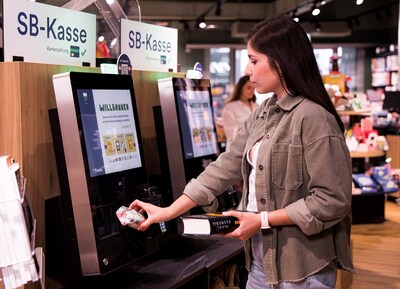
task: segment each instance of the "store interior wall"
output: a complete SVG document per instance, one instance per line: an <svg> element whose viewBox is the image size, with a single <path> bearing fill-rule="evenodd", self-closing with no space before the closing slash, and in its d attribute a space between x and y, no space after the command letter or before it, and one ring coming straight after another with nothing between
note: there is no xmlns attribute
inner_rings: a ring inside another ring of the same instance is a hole
<svg viewBox="0 0 400 289"><path fill-rule="evenodd" d="M171 1L161 0L154 1L150 0L143 1L117 0L130 20L138 21L138 10L135 4L139 2L142 22L171 27L178 29L178 71L185 72L193 67L194 63L201 62L206 71L209 65L207 57L208 48L226 46L245 47L245 38L248 31L256 22L279 14L290 13L305 7L312 0L274 0L262 1L254 0L242 1L236 0L222 1L220 15L216 14L215 5L221 1L211 0L204 1L196 0L175 0ZM357 81L357 90L363 90L369 88L371 73L368 69L370 59L375 53L367 50L373 50L377 45L398 44L399 0L364 1L362 5L356 6L355 1L343 0L329 0L326 5L322 6L320 15L313 17L309 11L300 13L300 22L310 34L314 47L330 47L335 49L339 47L352 47L357 49L357 54L365 56L364 61L358 56L357 74L362 76L364 83ZM97 14L98 28L98 34L103 33L109 42L114 37L104 20L102 15L94 4L90 4L82 11ZM92 0L40 0L36 2L62 7L71 2L75 8L79 3L94 3ZM215 28L200 29L195 25L197 18L205 14L207 23L215 25ZM321 32L312 31L316 22L321 24ZM237 79L237 72L232 71L231 81ZM0 11L2 11L2 1L0 1ZM340 32L346 32L344 37ZM3 43L0 39L0 48ZM115 54L115 58L119 55Z"/></svg>

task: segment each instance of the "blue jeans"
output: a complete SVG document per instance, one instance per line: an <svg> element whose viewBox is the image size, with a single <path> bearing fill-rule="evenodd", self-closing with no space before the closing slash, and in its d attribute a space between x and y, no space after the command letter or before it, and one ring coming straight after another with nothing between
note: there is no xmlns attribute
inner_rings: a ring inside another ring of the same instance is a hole
<svg viewBox="0 0 400 289"><path fill-rule="evenodd" d="M266 283L263 267L263 246L261 233L257 233L251 238L252 248L252 261L247 283L246 285L246 289L260 289L264 288L269 289L334 289L336 284L336 273L337 269L335 260L333 261L327 266L320 271L298 282L280 282L279 284L271 285Z"/></svg>

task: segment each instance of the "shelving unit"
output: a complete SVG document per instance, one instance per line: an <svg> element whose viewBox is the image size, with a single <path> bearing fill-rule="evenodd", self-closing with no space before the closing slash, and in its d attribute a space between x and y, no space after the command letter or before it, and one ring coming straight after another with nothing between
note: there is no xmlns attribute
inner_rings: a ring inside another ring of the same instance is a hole
<svg viewBox="0 0 400 289"><path fill-rule="evenodd" d="M368 158L381 157L385 156L385 152L380 150L377 150L373 151L368 151L364 152L356 151L350 152L351 157L354 158Z"/></svg>
<svg viewBox="0 0 400 289"><path fill-rule="evenodd" d="M384 209L385 197L385 193L374 193L372 194L354 194L352 198L353 224L374 223L382 223L385 219L385 214ZM380 158L385 157L385 152L381 150L369 150L367 151L351 151L350 154L352 159L353 169L353 173L362 173L368 170L371 165L371 158L373 159L373 163L380 160ZM371 116L371 111L340 111L337 113L341 116L349 117L347 124L347 128L351 128L355 123L360 121L362 118Z"/></svg>
<svg viewBox="0 0 400 289"><path fill-rule="evenodd" d="M393 91L397 90L398 82L398 60L397 49L393 47L392 49L385 47L377 48L377 52L376 57L371 59L371 71L372 77L371 86L377 89L381 88L387 91Z"/></svg>

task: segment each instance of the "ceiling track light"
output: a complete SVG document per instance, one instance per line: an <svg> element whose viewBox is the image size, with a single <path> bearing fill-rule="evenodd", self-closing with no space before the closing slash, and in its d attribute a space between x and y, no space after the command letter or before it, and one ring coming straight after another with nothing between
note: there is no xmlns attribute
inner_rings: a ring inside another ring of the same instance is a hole
<svg viewBox="0 0 400 289"><path fill-rule="evenodd" d="M320 14L320 9L316 7L314 9L313 7L312 14L314 16L316 16Z"/></svg>
<svg viewBox="0 0 400 289"><path fill-rule="evenodd" d="M202 29L206 28L207 26L206 22L205 21L205 17L206 16L202 15L198 17L196 21L196 26Z"/></svg>
<svg viewBox="0 0 400 289"><path fill-rule="evenodd" d="M312 9L312 15L315 16L319 15L321 11L320 10L320 2L314 2Z"/></svg>
<svg viewBox="0 0 400 289"><path fill-rule="evenodd" d="M297 16L296 17L297 11L296 7L295 9L290 12L289 15L291 18L296 18Z"/></svg>
<svg viewBox="0 0 400 289"><path fill-rule="evenodd" d="M299 17L304 14L306 13L310 13L314 16L318 16L321 12L321 7L334 1L335 0L309 0L305 1L302 1L305 3L301 3L296 5L285 13L286 17L290 17L296 22L300 21ZM300 20L303 21L303 19Z"/></svg>
<svg viewBox="0 0 400 289"><path fill-rule="evenodd" d="M222 8L221 7L223 3L223 1L222 0L218 0L215 8L215 14L216 16L220 16L222 12Z"/></svg>

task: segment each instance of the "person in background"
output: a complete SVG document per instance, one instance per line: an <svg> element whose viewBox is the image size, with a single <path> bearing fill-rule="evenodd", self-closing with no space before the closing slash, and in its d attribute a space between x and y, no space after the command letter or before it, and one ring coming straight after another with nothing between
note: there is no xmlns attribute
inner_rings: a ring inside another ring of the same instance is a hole
<svg viewBox="0 0 400 289"><path fill-rule="evenodd" d="M218 205L216 196L222 193L229 184L242 177L244 181L243 192L243 211L232 210L223 213L238 218L241 226L223 236L244 240L246 263L249 273L246 289L275 288L284 289L335 288L337 268L353 272L350 247L352 180L351 157L344 138L344 126L323 85L310 41L300 24L286 16L278 16L258 23L249 32L247 42L248 62L245 72L259 93L273 91L274 95L262 104L246 121L231 143L228 151L223 153L198 176L187 184L182 195L169 206L162 208L136 200L129 207L147 212L148 218L138 226L138 230L146 230L150 224L175 218L198 204L212 212Z"/></svg>
<svg viewBox="0 0 400 289"><path fill-rule="evenodd" d="M235 87L231 95L227 99L224 107L222 111L222 115L223 127L226 138L226 150L229 149L229 145L235 135L243 126L244 122L255 109L260 106L256 103L256 97L254 93L254 87L252 83L249 79L249 76L245 75L240 78Z"/></svg>

